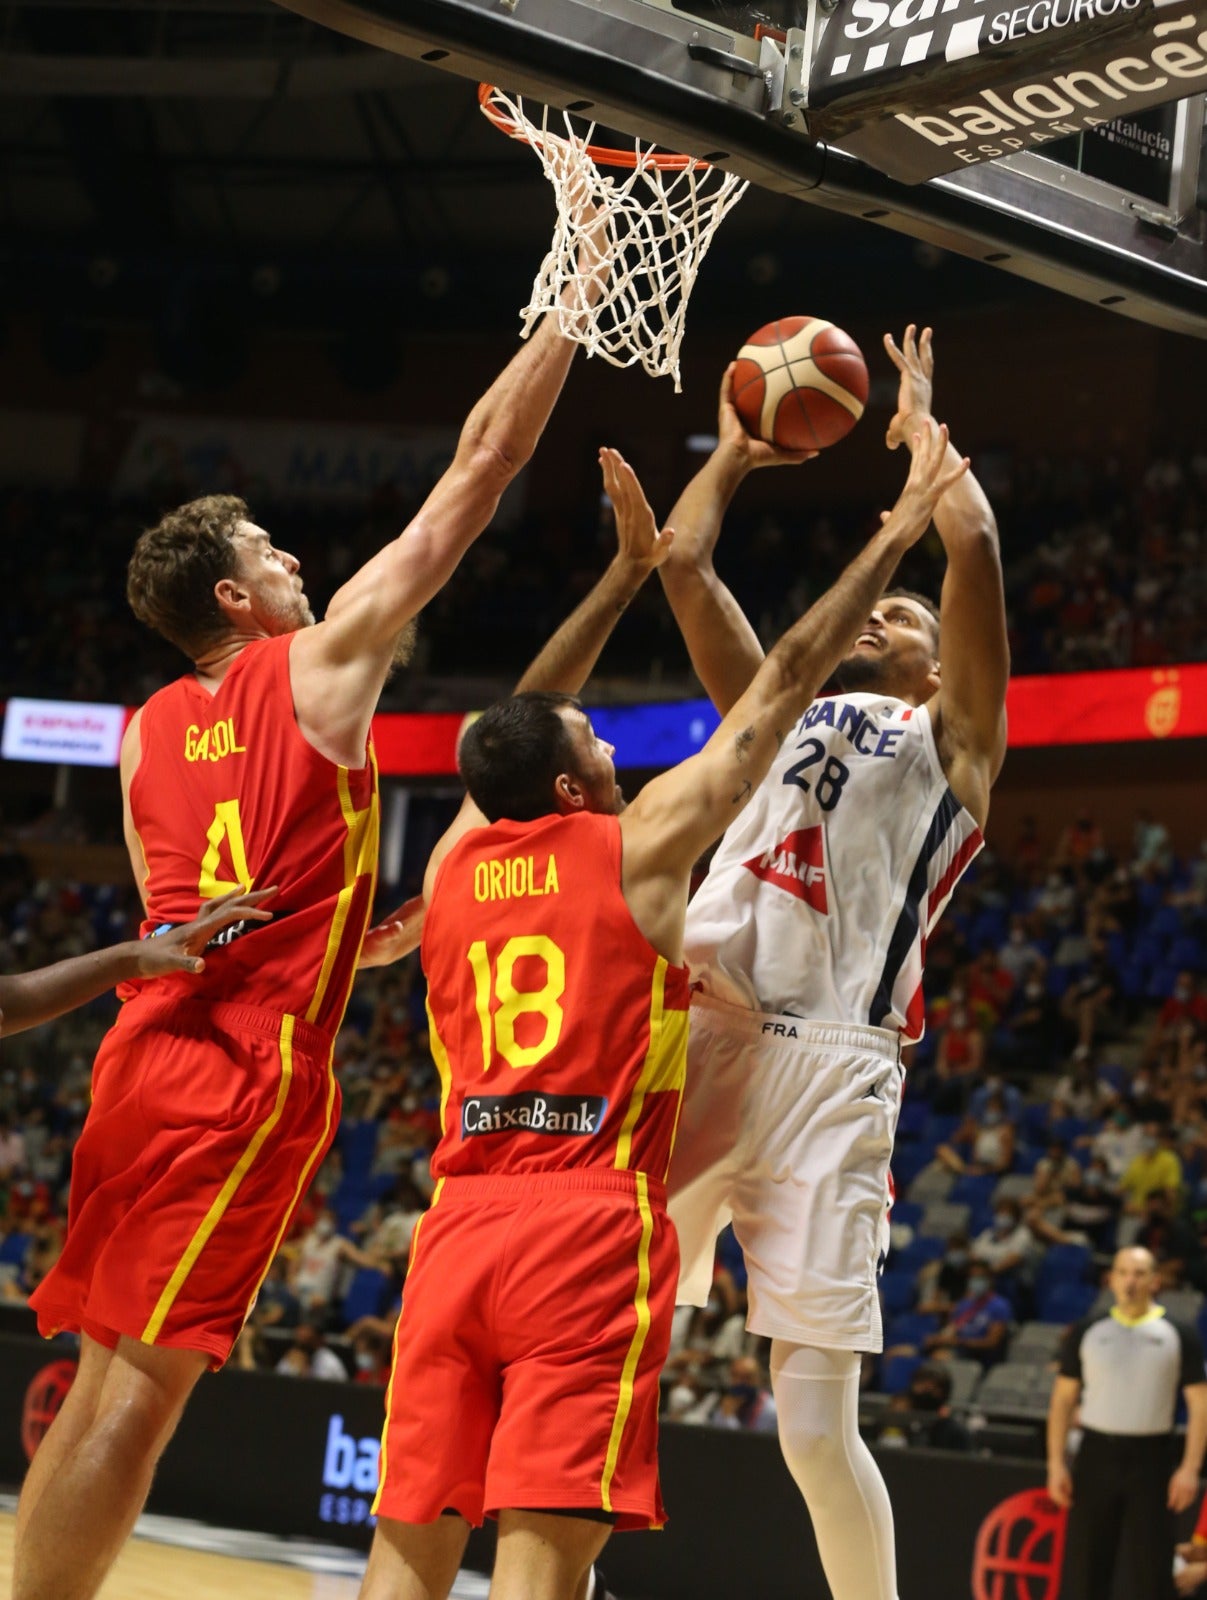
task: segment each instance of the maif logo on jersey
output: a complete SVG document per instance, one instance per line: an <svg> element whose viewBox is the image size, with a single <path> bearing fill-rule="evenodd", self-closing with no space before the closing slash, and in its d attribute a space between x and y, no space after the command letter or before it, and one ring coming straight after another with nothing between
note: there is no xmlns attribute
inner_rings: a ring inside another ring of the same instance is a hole
<svg viewBox="0 0 1207 1600"><path fill-rule="evenodd" d="M828 914L825 874L823 831L818 824L791 832L784 841L743 864L757 877L795 896L822 914Z"/></svg>

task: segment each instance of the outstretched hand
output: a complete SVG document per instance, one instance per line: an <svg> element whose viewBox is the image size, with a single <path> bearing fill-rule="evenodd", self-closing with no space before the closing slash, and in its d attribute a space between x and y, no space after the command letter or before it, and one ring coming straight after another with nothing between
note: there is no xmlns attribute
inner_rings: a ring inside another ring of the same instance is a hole
<svg viewBox="0 0 1207 1600"><path fill-rule="evenodd" d="M647 573L661 566L669 556L674 532L669 528L660 530L634 470L614 448L602 447L599 454L604 487L614 510L619 554L623 560Z"/></svg>
<svg viewBox="0 0 1207 1600"><path fill-rule="evenodd" d="M890 523L906 548L916 542L929 527L935 508L942 497L970 468L969 457L962 457L952 468L946 465L948 449L948 429L928 418L912 438L912 456L909 475L893 510L882 514L882 522L887 530Z"/></svg>
<svg viewBox="0 0 1207 1600"><path fill-rule="evenodd" d="M819 451L792 451L780 448L748 433L732 401L732 386L736 363L731 363L724 373L720 389L718 415L718 444L731 453L741 457L746 468L751 469L770 466L798 465L815 458Z"/></svg>
<svg viewBox="0 0 1207 1600"><path fill-rule="evenodd" d="M897 409L886 430L886 444L890 450L908 442L921 423L931 417L934 366L932 329L924 327L920 337L916 337L916 325L911 323L906 328L900 349L889 333L884 336L885 349L900 375Z"/></svg>
<svg viewBox="0 0 1207 1600"><path fill-rule="evenodd" d="M261 902L278 892L274 886L249 892L236 890L208 902L193 921L174 928L165 933L139 941L139 975L145 977L162 976L175 971L183 971L196 975L204 971L205 963L201 953L212 939L224 929L239 921L264 922L271 920L272 912L261 908Z"/></svg>
<svg viewBox="0 0 1207 1600"><path fill-rule="evenodd" d="M358 963L360 969L386 965L396 962L419 946L423 932L425 904L421 894L408 900L396 911L366 933Z"/></svg>

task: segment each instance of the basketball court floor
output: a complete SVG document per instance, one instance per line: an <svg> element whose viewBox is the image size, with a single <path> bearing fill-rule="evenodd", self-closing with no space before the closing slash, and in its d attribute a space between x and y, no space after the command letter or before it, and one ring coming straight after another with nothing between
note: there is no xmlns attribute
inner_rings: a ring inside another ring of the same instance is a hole
<svg viewBox="0 0 1207 1600"><path fill-rule="evenodd" d="M98 1600L165 1600L182 1595L190 1600L356 1600L365 1564L364 1556L332 1547L252 1533L220 1529L179 1519L144 1515L102 1589ZM0 1494L0 1597L10 1595L16 1497ZM452 1600L486 1600L490 1581L484 1576L462 1571L454 1587Z"/></svg>

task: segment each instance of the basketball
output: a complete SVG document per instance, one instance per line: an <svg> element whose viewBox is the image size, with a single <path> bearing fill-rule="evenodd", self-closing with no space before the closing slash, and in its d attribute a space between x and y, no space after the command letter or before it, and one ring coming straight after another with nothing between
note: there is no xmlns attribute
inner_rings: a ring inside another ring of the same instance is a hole
<svg viewBox="0 0 1207 1600"><path fill-rule="evenodd" d="M757 330L739 350L731 390L734 407L749 433L781 448L794 451L823 449L844 437L861 417L868 394L868 374L863 357L854 339L828 321L804 315L779 319Z"/></svg>

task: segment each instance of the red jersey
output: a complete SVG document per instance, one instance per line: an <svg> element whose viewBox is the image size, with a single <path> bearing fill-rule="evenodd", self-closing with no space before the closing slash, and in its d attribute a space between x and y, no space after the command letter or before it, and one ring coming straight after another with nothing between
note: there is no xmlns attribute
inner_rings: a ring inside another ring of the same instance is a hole
<svg viewBox="0 0 1207 1600"><path fill-rule="evenodd" d="M338 1029L347 1001L374 895L379 827L376 768L370 744L364 767L354 771L326 759L305 740L296 723L289 674L290 635L250 644L240 653L213 696L191 675L152 695L141 711L141 760L130 784L130 809L149 873L145 930L193 919L201 902L237 888L280 886L269 905L273 918L206 952L206 970L200 978L179 974L134 983L122 992L153 989L157 997L238 1001L303 1018L330 1035Z"/></svg>
<svg viewBox="0 0 1207 1600"><path fill-rule="evenodd" d="M671 965L654 950L637 927L621 891L621 831L616 817L579 813L522 823L504 821L469 833L450 850L438 872L422 940L432 1051L441 1076L441 1138L431 1161L434 1176L539 1173L585 1167L640 1171L663 1181L668 1167L684 1084L689 986L687 967Z"/></svg>

